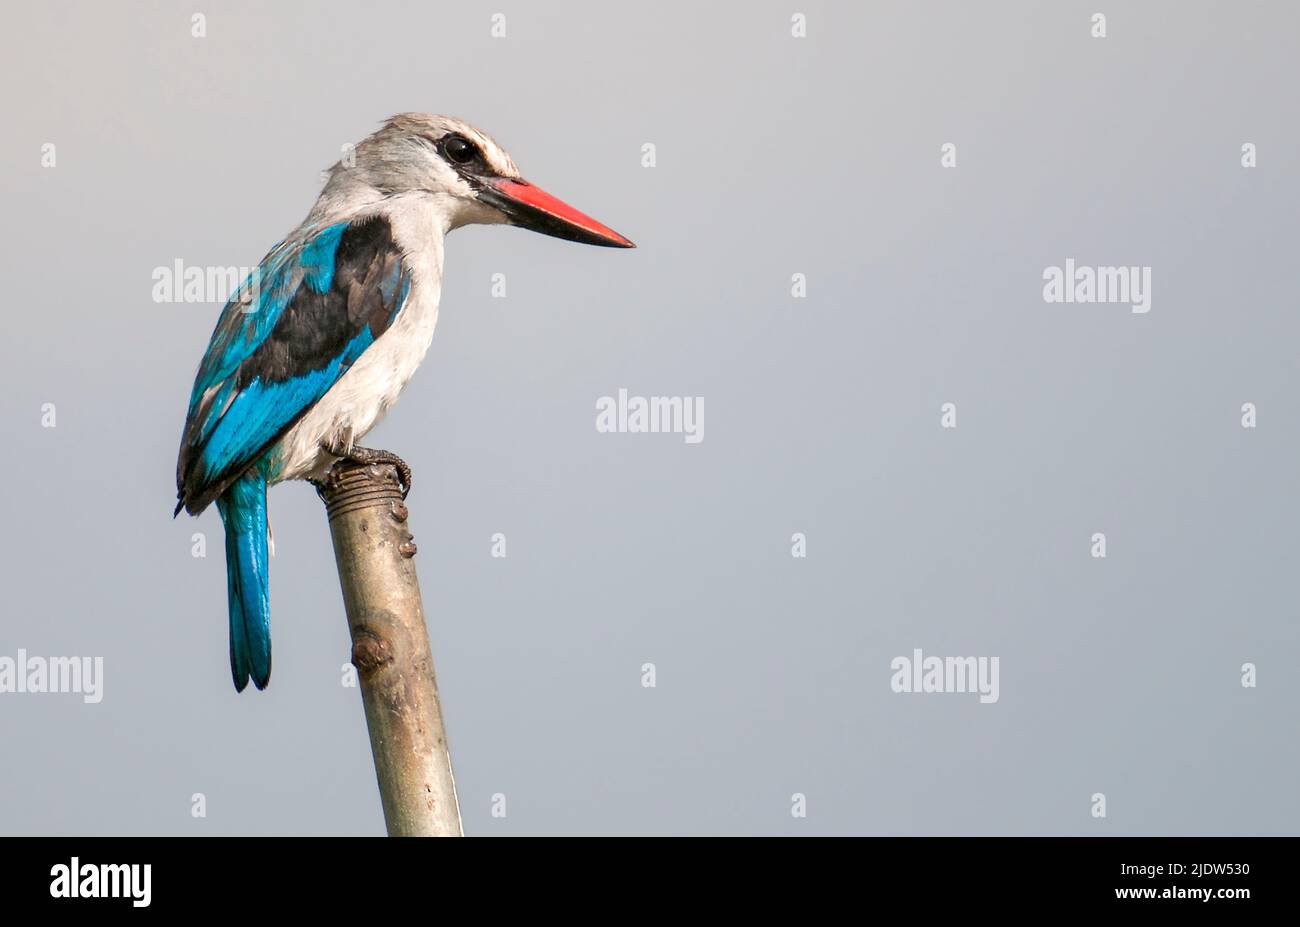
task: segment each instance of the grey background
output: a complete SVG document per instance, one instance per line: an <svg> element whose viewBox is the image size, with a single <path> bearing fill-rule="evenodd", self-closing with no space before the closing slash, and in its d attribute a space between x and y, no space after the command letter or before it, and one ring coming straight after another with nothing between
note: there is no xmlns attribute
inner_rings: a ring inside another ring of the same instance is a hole
<svg viewBox="0 0 1300 927"><path fill-rule="evenodd" d="M1279 3L791 3L275 3L24 4L8 11L3 41L5 334L1 654L103 655L103 703L68 695L0 695L0 833L378 834L382 824L358 692L339 685L348 645L324 514L308 486L272 491L274 676L268 692L236 695L229 683L224 570L217 512L171 521L176 447L192 376L220 306L152 302L156 265L252 265L305 214L339 148L403 109L459 114L497 136L529 177L638 241L637 252L594 250L505 228L462 229L449 238L442 317L427 363L370 444L395 448L416 466L413 528L467 832L474 834L1293 834L1300 830L1294 486L1300 427L1296 388L1297 13ZM1043 303L1041 272L1065 261L1153 266L1153 309ZM705 397L705 439L596 433L593 402L617 391ZM891 693L889 660L912 652L1001 657L1001 699ZM939 428L939 405L958 403L959 428ZM1110 37L1091 39L1089 15L1106 11ZM1107 533L1109 558L1089 557L1092 532ZM793 11L808 14L809 37L789 37ZM808 559L789 556L794 531L808 534ZM1240 687L1244 661L1259 665L1258 689ZM1257 430L1238 424L1245 401L1259 405ZM808 274L808 298L790 298L793 272ZM945 141L958 144L958 168L938 166ZM489 557L492 533L507 534L509 557ZM1091 793L1107 794L1108 818L1090 817ZM791 818L791 793L807 794L808 818ZM1258 169L1238 164L1245 141L1258 145ZM641 143L657 144L658 167L640 167ZM192 532L207 533L209 556L191 557ZM507 13L508 37L489 37L495 11ZM642 662L657 664L657 688L640 686ZM194 11L207 13L207 38L190 37ZM507 274L508 299L490 298L495 272ZM39 166L45 141L57 143L57 168ZM39 426L44 402L57 404L57 428ZM189 815L194 792L207 795L207 819ZM489 815L496 792L507 795L507 818Z"/></svg>

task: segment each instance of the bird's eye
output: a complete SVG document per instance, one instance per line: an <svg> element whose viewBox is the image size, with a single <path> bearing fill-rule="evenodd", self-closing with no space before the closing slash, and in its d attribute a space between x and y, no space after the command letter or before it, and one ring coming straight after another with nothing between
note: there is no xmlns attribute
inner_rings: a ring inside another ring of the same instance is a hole
<svg viewBox="0 0 1300 927"><path fill-rule="evenodd" d="M459 135L452 135L445 139L443 145L444 154L452 161L459 164L468 164L478 156L478 151L474 144Z"/></svg>

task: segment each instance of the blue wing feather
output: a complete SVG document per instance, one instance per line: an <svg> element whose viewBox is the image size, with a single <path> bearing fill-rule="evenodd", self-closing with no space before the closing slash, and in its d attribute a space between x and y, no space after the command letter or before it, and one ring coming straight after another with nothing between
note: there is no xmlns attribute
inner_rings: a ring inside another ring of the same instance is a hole
<svg viewBox="0 0 1300 927"><path fill-rule="evenodd" d="M318 401L374 340L367 327L354 338L325 366L279 382L253 381L233 398L212 429L201 456L205 482L210 482L242 461L252 460L280 433L284 426Z"/></svg>
<svg viewBox="0 0 1300 927"><path fill-rule="evenodd" d="M331 224L277 245L225 306L195 379L177 471L180 507L199 512L254 463L262 462L268 449L336 383L393 321L406 299L411 279L386 219L370 218L361 222Z"/></svg>
<svg viewBox="0 0 1300 927"><path fill-rule="evenodd" d="M193 416L205 392L230 377L264 340L278 321L283 310L296 291L301 277L294 274L295 259L300 253L301 245L295 246L280 241L235 292L225 306L215 328L197 374L190 399L189 414Z"/></svg>

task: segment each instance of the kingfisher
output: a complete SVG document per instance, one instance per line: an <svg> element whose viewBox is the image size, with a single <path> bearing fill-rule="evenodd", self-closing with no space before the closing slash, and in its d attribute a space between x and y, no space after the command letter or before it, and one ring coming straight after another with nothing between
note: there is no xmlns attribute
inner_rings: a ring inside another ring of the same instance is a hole
<svg viewBox="0 0 1300 927"><path fill-rule="evenodd" d="M357 444L386 414L427 353L438 317L446 233L468 224L510 224L578 243L632 249L633 242L522 178L510 155L487 134L458 118L420 113L397 114L328 170L322 191L306 219L268 253L225 305L199 366L190 397L177 464L178 513L199 514L215 501L224 526L232 678L237 691L244 691L250 678L258 689L266 688L271 673L267 487L286 480L322 481L338 459L396 465L405 492L410 489L411 469L394 453Z"/></svg>

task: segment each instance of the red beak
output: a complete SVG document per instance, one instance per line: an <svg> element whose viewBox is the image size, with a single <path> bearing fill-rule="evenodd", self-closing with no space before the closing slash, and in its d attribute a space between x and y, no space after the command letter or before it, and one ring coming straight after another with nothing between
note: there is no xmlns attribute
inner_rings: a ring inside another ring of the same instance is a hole
<svg viewBox="0 0 1300 927"><path fill-rule="evenodd" d="M634 242L534 185L522 180L497 177L482 177L478 198L501 211L515 225L552 236L583 243L609 247L634 248Z"/></svg>

